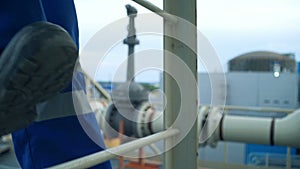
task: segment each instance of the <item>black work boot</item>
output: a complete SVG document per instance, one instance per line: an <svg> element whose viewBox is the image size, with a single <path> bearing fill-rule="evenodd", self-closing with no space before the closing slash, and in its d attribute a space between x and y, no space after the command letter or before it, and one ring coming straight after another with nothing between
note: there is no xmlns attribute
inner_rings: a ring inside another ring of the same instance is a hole
<svg viewBox="0 0 300 169"><path fill-rule="evenodd" d="M36 103L44 101L56 94L67 86L71 81L75 64L78 57L78 50L72 39L64 29L57 25L46 22L36 22L25 27L16 34L4 50L0 58L0 135L7 134L18 129L25 127L34 121L37 116L35 109Z"/></svg>

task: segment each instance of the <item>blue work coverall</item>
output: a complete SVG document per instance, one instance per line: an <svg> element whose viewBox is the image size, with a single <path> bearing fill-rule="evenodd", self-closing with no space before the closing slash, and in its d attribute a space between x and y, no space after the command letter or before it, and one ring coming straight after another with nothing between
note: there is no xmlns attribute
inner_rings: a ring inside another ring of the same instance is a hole
<svg viewBox="0 0 300 169"><path fill-rule="evenodd" d="M77 73L75 83L71 84L63 91L49 100L36 106L37 111L41 116L45 112L51 113L52 117L42 118L29 126L20 130L16 131L12 133L16 156L22 168L27 169L37 169L44 168L58 164L96 152L103 150L104 145L101 133L92 110L81 115L76 116L72 102L72 94L83 95L78 99L87 103L87 100L84 94L84 78L81 73ZM23 27L31 23L38 21L47 21L62 26L71 35L78 47L78 26L75 6L73 0L2 0L0 3L0 52L3 50L13 36ZM105 162L93 168L107 169L111 168L110 162ZM96 139L91 139L84 130L88 130ZM85 129L79 124L85 124ZM51 57L48 61L51 62Z"/></svg>

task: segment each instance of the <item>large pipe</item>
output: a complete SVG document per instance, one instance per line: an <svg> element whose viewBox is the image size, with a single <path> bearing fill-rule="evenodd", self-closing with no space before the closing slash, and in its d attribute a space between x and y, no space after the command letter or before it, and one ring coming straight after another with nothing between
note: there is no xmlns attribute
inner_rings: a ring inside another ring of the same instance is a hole
<svg viewBox="0 0 300 169"><path fill-rule="evenodd" d="M228 141L239 142L260 144L273 145L288 146L293 147L300 148L300 124L299 126L300 118L300 110L298 110L293 113L281 119L269 118L248 117L240 116L224 115L215 133L218 135L219 140Z"/></svg>
<svg viewBox="0 0 300 169"><path fill-rule="evenodd" d="M271 143L270 140L270 133L272 126L272 119L270 118L247 117L238 116L225 115L221 121L219 129L219 133L220 139L221 140L251 143L260 144L264 144Z"/></svg>
<svg viewBox="0 0 300 169"><path fill-rule="evenodd" d="M155 110L155 108L150 104L146 102L142 102L141 105L136 108L136 113L132 114L131 120L127 118L115 108L114 104L109 105L107 111L101 111L105 114L98 114L97 118L106 121L100 121L101 127L107 137L117 137L119 128L120 128L119 123L121 120L124 121L124 125L125 127L123 135L124 134L128 136L141 138L161 131L163 130L163 113ZM108 126L104 125L106 124L110 125Z"/></svg>
<svg viewBox="0 0 300 169"><path fill-rule="evenodd" d="M292 147L295 147L300 148L300 132L299 134L300 128L300 123L299 125L300 119L300 110L297 110L297 111L290 115L285 118L281 119L276 119L275 122L273 131L274 133L273 139L275 145L288 145Z"/></svg>
<svg viewBox="0 0 300 169"><path fill-rule="evenodd" d="M200 139L200 144L203 145L209 144L213 147L219 141L228 141L248 143L271 145L277 145L295 147L300 148L300 123L300 109L295 111L287 116L282 118L253 117L229 115L222 115L218 108L201 107L199 112L198 121L198 133L204 134L207 138L206 140ZM155 111L150 104L145 103L140 109L140 113L136 117L135 124L128 124L125 126L132 126L136 137L143 137L163 130L163 122L164 120L162 112ZM222 118L216 124L212 124L212 121L217 122L214 118L216 115ZM117 130L119 126L116 120L115 124L110 124ZM114 118L121 119L121 115L114 114ZM112 115L106 114L107 122ZM212 114L216 114L213 116L208 116Z"/></svg>

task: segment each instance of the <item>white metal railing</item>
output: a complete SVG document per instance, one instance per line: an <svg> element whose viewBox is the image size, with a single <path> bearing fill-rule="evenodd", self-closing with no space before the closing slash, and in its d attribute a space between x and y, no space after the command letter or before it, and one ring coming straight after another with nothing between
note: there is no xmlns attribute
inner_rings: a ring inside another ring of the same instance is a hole
<svg viewBox="0 0 300 169"><path fill-rule="evenodd" d="M242 106L226 105L225 106L215 105L202 105L200 106L215 107L220 107L221 109L228 110L236 110L247 111L264 112L272 112L276 113L280 112L281 113L285 113L289 114L295 111L295 109L282 108L266 107L258 107Z"/></svg>
<svg viewBox="0 0 300 169"><path fill-rule="evenodd" d="M248 165L251 165L257 167L278 167L288 169L295 168L299 168L300 166L300 156L298 155L291 155L290 151L290 147L286 149L288 150L286 154L267 153L253 153L249 154L247 158L248 162Z"/></svg>
<svg viewBox="0 0 300 169"><path fill-rule="evenodd" d="M156 142L162 140L175 136L179 134L179 130L177 129L168 129L168 130L161 132L142 138L123 144L119 146L107 149L103 151L99 152L77 159L61 164L48 168L51 169L75 169L88 168L94 166L123 154L127 153L134 150L141 148L145 146Z"/></svg>
<svg viewBox="0 0 300 169"><path fill-rule="evenodd" d="M177 18L176 18L171 15L170 15L163 10L149 2L150 1L140 0L131 0L137 3L151 11L162 17L169 22L173 23L177 23Z"/></svg>
<svg viewBox="0 0 300 169"><path fill-rule="evenodd" d="M91 96L90 90L89 86L90 88L92 83L93 87L94 85L96 89L108 102L111 101L111 97L109 93L104 89L103 89L101 85L100 85L96 82L83 70L82 71L83 75L84 73L86 84L86 89L88 98L90 96Z"/></svg>

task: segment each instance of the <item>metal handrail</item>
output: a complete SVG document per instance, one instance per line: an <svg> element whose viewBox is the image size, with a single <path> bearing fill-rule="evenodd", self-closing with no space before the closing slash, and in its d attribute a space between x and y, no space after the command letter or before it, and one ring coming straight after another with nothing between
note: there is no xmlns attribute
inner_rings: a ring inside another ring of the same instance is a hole
<svg viewBox="0 0 300 169"><path fill-rule="evenodd" d="M111 101L111 97L109 93L99 84L92 79L83 69L82 72L84 75L86 79L86 82L88 82L94 85L96 89L97 90L98 90L101 95L108 101ZM89 85L85 85L88 87L87 90L88 91L90 86Z"/></svg>
<svg viewBox="0 0 300 169"><path fill-rule="evenodd" d="M177 18L169 14L163 10L149 2L150 1L142 0L131 0L133 1L149 10L155 13L163 18L167 21L174 24L175 23L177 23Z"/></svg>
<svg viewBox="0 0 300 169"><path fill-rule="evenodd" d="M166 139L179 134L179 130L177 129L168 129L166 130L158 133L142 138L123 144L119 146L107 149L103 151L99 152L89 155L67 162L48 168L49 169L75 169L88 168L97 165L101 163L129 152L143 147L152 143L154 143L161 140Z"/></svg>
<svg viewBox="0 0 300 169"><path fill-rule="evenodd" d="M199 107L203 106L212 107L219 107L224 109L225 110L238 110L247 111L264 112L268 112L281 113L285 113L289 114L294 112L296 109L281 108L267 107L258 107L242 106L226 105L225 106L217 105L200 105Z"/></svg>

